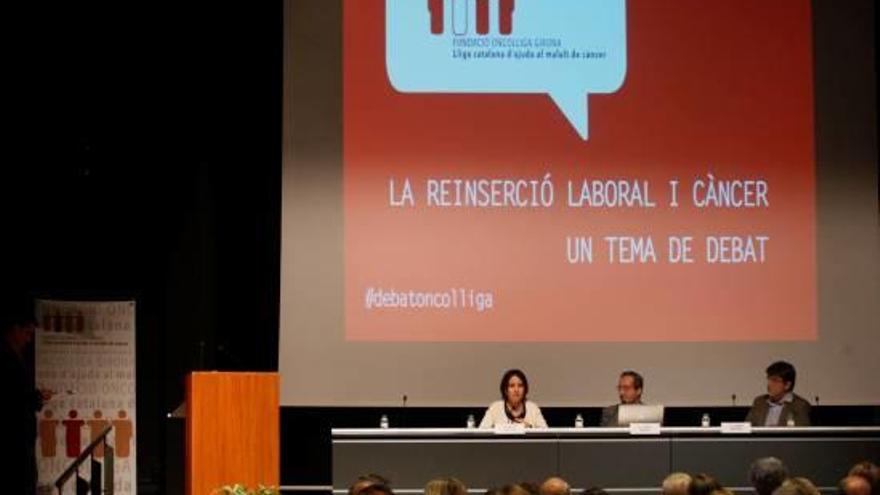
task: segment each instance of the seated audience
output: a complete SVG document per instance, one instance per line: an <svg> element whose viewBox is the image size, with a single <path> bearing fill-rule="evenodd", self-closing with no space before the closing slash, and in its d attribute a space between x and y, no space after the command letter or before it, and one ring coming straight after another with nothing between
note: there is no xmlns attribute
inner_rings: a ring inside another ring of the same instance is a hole
<svg viewBox="0 0 880 495"><path fill-rule="evenodd" d="M692 478L689 474L681 472L673 472L664 479L662 483L662 495L687 495Z"/></svg>
<svg viewBox="0 0 880 495"><path fill-rule="evenodd" d="M391 489L389 480L380 475L369 473L371 474L362 475L358 477L348 490L348 495L394 495Z"/></svg>
<svg viewBox="0 0 880 495"><path fill-rule="evenodd" d="M603 408L600 426L607 427L612 427L619 426L618 419L618 414L619 404L643 404L641 399L644 383L643 377L638 373L632 370L628 370L621 373L617 387L620 403L616 405L610 406Z"/></svg>
<svg viewBox="0 0 880 495"><path fill-rule="evenodd" d="M530 481L523 481L516 484L526 490L529 494L534 495L540 495L540 490L539 486L535 483Z"/></svg>
<svg viewBox="0 0 880 495"><path fill-rule="evenodd" d="M500 495L531 495L531 492L520 484L507 484L500 488L499 491Z"/></svg>
<svg viewBox="0 0 880 495"><path fill-rule="evenodd" d="M773 491L773 495L820 495L819 491L811 481L806 478L800 477L786 479L777 489Z"/></svg>
<svg viewBox="0 0 880 495"><path fill-rule="evenodd" d="M425 486L424 491L424 495L467 495L467 488L461 481L453 477L443 477L430 480Z"/></svg>
<svg viewBox="0 0 880 495"><path fill-rule="evenodd" d="M751 422L753 426L786 426L789 419L793 420L795 426L810 426L810 404L803 398L793 393L796 379L796 371L792 364L782 361L772 363L766 370L767 384L767 394L756 397L751 408L747 414L746 421Z"/></svg>
<svg viewBox="0 0 880 495"><path fill-rule="evenodd" d="M502 399L491 404L487 410L480 424L480 428L492 428L504 424L520 424L528 428L546 428L547 424L537 404L526 399L529 389L528 381L524 372L518 369L512 369L504 373L499 387Z"/></svg>
<svg viewBox="0 0 880 495"><path fill-rule="evenodd" d="M868 461L863 461L853 466L848 473L849 476L859 476L865 478L871 486L871 492L875 495L880 494L880 467L873 463Z"/></svg>
<svg viewBox="0 0 880 495"><path fill-rule="evenodd" d="M788 477L788 472L781 460L774 457L766 457L755 460L751 465L749 471L749 480L758 495L771 495Z"/></svg>
<svg viewBox="0 0 880 495"><path fill-rule="evenodd" d="M722 489L721 483L710 475L702 473L691 476L691 482L688 486L688 495L711 495L715 492Z"/></svg>
<svg viewBox="0 0 880 495"><path fill-rule="evenodd" d="M871 495L872 492L870 483L867 479L861 476L849 475L842 479L839 485L839 493L846 495Z"/></svg>
<svg viewBox="0 0 880 495"><path fill-rule="evenodd" d="M550 477L541 484L539 488L539 495L571 495L571 489L569 484L561 478L557 477Z"/></svg>
<svg viewBox="0 0 880 495"><path fill-rule="evenodd" d="M688 495L711 495L715 492L722 490L722 486L715 478L708 474L702 473L692 475L692 478L688 488Z"/></svg>

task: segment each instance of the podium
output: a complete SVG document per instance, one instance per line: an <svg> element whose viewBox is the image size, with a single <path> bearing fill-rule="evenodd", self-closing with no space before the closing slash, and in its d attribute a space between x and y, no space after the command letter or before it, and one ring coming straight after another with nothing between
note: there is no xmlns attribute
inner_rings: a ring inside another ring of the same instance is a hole
<svg viewBox="0 0 880 495"><path fill-rule="evenodd" d="M208 495L221 486L238 482L252 488L259 484L278 487L280 478L279 377L277 373L237 372L193 372L187 378L186 424L186 493L190 495Z"/></svg>

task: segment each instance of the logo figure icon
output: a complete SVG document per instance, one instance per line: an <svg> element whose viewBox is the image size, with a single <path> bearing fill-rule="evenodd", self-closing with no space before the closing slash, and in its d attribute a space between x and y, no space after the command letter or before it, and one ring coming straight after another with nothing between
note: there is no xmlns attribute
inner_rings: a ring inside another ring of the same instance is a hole
<svg viewBox="0 0 880 495"><path fill-rule="evenodd" d="M386 0L385 20L386 38L386 72L391 86L400 93L446 94L539 94L548 96L581 139L589 138L588 100L590 95L615 93L623 86L627 70L627 31L626 0Z"/></svg>
<svg viewBox="0 0 880 495"><path fill-rule="evenodd" d="M455 35L460 36L468 34L470 12L468 0L427 0L427 5L430 16L430 34L441 35L445 32L445 5L447 1L451 1L451 18L452 30ZM499 35L510 35L513 30L513 18L515 6L515 0L497 0ZM490 28L490 0L474 0L476 13L476 32L480 35L488 35Z"/></svg>

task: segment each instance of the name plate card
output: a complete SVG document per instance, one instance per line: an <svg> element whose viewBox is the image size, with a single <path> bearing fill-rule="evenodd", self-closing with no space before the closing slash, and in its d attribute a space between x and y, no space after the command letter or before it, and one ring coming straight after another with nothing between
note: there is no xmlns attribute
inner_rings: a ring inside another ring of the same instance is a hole
<svg viewBox="0 0 880 495"><path fill-rule="evenodd" d="M495 425L494 430L494 434L505 435L516 435L525 434L526 429L524 424L520 423L506 423Z"/></svg>
<svg viewBox="0 0 880 495"><path fill-rule="evenodd" d="M721 434L750 434L752 431L752 426L750 422L721 422Z"/></svg>
<svg viewBox="0 0 880 495"><path fill-rule="evenodd" d="M660 423L631 423L629 426L629 431L630 435L661 435L661 427Z"/></svg>

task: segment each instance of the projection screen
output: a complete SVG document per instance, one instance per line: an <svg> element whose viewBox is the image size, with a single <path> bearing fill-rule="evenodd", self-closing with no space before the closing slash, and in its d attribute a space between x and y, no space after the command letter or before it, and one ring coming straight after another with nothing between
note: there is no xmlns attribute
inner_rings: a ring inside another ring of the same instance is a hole
<svg viewBox="0 0 880 495"><path fill-rule="evenodd" d="M495 398L501 372L515 366L529 374L532 398L543 405L602 405L615 402L617 374L631 368L646 376L645 401L672 405L742 405L763 391L765 366L782 358L798 368L797 393L825 404L879 403L880 371L875 349L880 327L880 252L873 3L793 0L731 2L626 0L289 0L285 7L281 282L279 362L284 405L400 405L405 394L410 405L482 405Z"/></svg>

